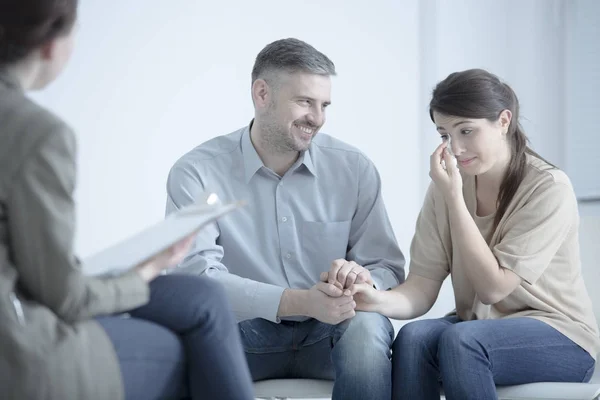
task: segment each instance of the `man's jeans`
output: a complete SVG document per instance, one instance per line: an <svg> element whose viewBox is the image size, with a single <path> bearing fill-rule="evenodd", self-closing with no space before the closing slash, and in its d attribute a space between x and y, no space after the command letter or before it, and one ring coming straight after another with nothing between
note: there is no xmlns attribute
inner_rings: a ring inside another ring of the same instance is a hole
<svg viewBox="0 0 600 400"><path fill-rule="evenodd" d="M483 320L460 322L456 316L439 319L414 321L402 327L393 345L393 399L428 400L440 400L440 379L447 400L488 400L497 399L495 385L511 385L546 381L559 382L588 382L593 373L595 363L593 358L584 350L558 331L543 322L527 317L496 320Z"/></svg>
<svg viewBox="0 0 600 400"><path fill-rule="evenodd" d="M391 396L391 373L390 350L394 335L393 327L388 319L378 314L373 313L357 312L355 317L336 325L325 324L313 319L301 322L283 321L279 324L262 319L245 320L239 324L242 341L252 376L255 381L276 378L298 378L335 379L333 394L333 400L388 400Z"/></svg>

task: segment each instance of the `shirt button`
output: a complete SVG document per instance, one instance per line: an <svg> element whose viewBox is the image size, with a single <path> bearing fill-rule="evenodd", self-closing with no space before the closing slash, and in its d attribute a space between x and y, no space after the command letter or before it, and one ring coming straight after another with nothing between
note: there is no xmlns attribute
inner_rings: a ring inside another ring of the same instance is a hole
<svg viewBox="0 0 600 400"><path fill-rule="evenodd" d="M289 252L287 255L286 253L286 258L289 259L293 258L292 257L292 256Z"/></svg>
<svg viewBox="0 0 600 400"><path fill-rule="evenodd" d="M288 218L287 220L287 217L282 217L281 220L283 222L287 222Z"/></svg>

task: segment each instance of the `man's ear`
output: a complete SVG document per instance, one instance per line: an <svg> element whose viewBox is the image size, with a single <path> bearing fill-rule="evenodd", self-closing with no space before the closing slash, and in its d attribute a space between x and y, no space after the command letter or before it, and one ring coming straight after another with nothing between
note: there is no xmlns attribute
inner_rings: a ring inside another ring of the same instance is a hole
<svg viewBox="0 0 600 400"><path fill-rule="evenodd" d="M272 89L267 83L264 79L256 79L252 85L252 90L251 88L253 102L257 108L265 108L271 103L271 99L273 95Z"/></svg>

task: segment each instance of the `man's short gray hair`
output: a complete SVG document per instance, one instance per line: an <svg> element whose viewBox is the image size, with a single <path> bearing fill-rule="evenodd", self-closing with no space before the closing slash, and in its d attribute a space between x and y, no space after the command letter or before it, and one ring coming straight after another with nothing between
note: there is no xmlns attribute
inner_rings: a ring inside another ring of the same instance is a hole
<svg viewBox="0 0 600 400"><path fill-rule="evenodd" d="M257 56L252 72L252 83L258 79L264 79L268 74L282 71L290 73L302 72L327 76L336 76L335 64L325 55L307 43L294 38L288 38L275 41L265 46Z"/></svg>

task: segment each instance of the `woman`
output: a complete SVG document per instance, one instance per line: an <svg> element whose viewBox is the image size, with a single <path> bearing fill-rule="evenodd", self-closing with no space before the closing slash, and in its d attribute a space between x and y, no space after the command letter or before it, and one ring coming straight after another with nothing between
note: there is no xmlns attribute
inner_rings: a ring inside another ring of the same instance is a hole
<svg viewBox="0 0 600 400"><path fill-rule="evenodd" d="M496 399L495 385L510 385L544 381L587 382L593 373L596 354L600 349L597 326L580 271L578 235L578 208L571 184L567 176L527 147L527 140L519 123L519 103L513 90L493 75L483 70L468 70L450 75L435 87L430 105L430 115L443 141L431 156L430 173L432 180L419 216L411 248L410 273L405 283L387 292L376 291L367 284L355 284L352 289L359 310L378 312L395 319L413 319L426 313L434 304L444 279L451 274L457 310L451 315L439 319L410 322L401 329L393 345L393 399L439 399L440 378L447 400ZM452 149L447 147L450 137Z"/></svg>
<svg viewBox="0 0 600 400"><path fill-rule="evenodd" d="M239 334L222 289L205 279L185 276L159 276L162 270L179 262L187 252L194 239L190 237L122 276L103 279L84 277L73 253L74 219L73 193L75 182L75 138L64 122L27 98L24 91L46 87L61 72L71 53L78 0L6 0L0 2L0 180L0 346L0 392L5 399L153 399L176 398L183 394L196 399L252 399L252 385L239 339ZM131 319L109 315L129 311Z"/></svg>

